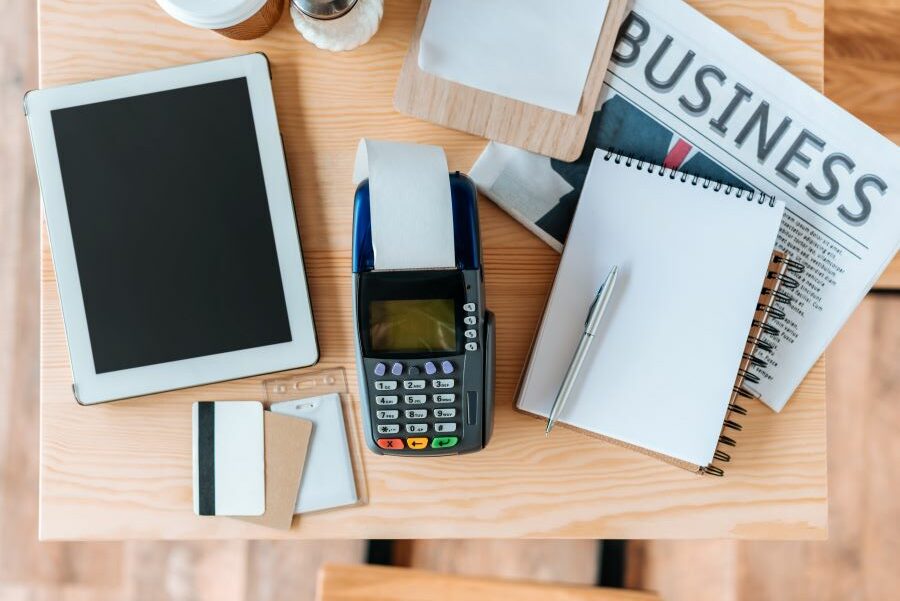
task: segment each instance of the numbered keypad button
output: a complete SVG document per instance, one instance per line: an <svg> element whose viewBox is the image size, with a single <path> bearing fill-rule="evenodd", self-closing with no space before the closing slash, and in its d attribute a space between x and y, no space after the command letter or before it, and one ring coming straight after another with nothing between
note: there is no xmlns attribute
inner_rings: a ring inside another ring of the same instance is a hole
<svg viewBox="0 0 900 601"><path fill-rule="evenodd" d="M456 431L457 427L457 423L435 423L434 428L435 432L440 433L451 433Z"/></svg>
<svg viewBox="0 0 900 601"><path fill-rule="evenodd" d="M436 394L432 395L432 401L435 403L453 403L455 400L455 394L449 393L444 393L442 394Z"/></svg>
<svg viewBox="0 0 900 601"><path fill-rule="evenodd" d="M427 410L423 409L419 409L415 410L407 410L404 412L406 419L425 419L427 416Z"/></svg>
<svg viewBox="0 0 900 601"><path fill-rule="evenodd" d="M398 402L398 396L394 395L387 395L383 396L376 396L375 400L377 405L385 406L392 405L396 405Z"/></svg>
<svg viewBox="0 0 900 601"><path fill-rule="evenodd" d="M404 403L409 404L424 404L426 401L426 395L404 395Z"/></svg>
<svg viewBox="0 0 900 601"><path fill-rule="evenodd" d="M400 430L400 426L396 424L380 424L376 426L378 434L397 434Z"/></svg>
<svg viewBox="0 0 900 601"><path fill-rule="evenodd" d="M428 424L407 424L405 427L406 432L410 434L421 434L427 432L428 428Z"/></svg>
<svg viewBox="0 0 900 601"><path fill-rule="evenodd" d="M452 389L455 385L455 379L437 379L432 381L432 386L436 389Z"/></svg>
<svg viewBox="0 0 900 601"><path fill-rule="evenodd" d="M407 380L403 382L404 386L404 389L409 390L421 390L425 388L425 380Z"/></svg>
<svg viewBox="0 0 900 601"><path fill-rule="evenodd" d="M467 312L471 313L476 311L476 304L474 303L465 303L463 306L463 310Z"/></svg>
<svg viewBox="0 0 900 601"><path fill-rule="evenodd" d="M397 389L397 381L387 380L381 380L379 381L375 381L374 385L376 390L381 391L389 391Z"/></svg>
<svg viewBox="0 0 900 601"><path fill-rule="evenodd" d="M393 420L398 419L399 415L399 410L378 410L376 413L377 419L382 420Z"/></svg>
<svg viewBox="0 0 900 601"><path fill-rule="evenodd" d="M433 414L435 418L444 419L454 418L456 415L456 408L439 408L433 410Z"/></svg>

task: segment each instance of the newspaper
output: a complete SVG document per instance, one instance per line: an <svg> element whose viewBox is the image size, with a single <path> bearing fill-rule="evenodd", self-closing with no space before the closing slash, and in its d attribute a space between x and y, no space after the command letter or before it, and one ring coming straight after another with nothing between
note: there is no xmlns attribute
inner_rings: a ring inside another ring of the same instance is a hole
<svg viewBox="0 0 900 601"><path fill-rule="evenodd" d="M635 0L617 42L582 156L571 164L490 142L470 173L481 191L560 252L595 148L603 148L737 187L759 190L787 202L777 247L805 266L783 318L776 324L781 334L769 340L774 349L759 355L768 365L753 369L761 381L753 386L770 408L779 411L900 247L900 148L883 137L683 2L668 0ZM715 274L708 274L705 285L716 286Z"/></svg>

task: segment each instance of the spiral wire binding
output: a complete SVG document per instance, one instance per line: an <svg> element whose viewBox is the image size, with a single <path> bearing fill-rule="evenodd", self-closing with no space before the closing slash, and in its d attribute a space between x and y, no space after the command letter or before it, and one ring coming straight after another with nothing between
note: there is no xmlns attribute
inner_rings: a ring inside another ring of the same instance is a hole
<svg viewBox="0 0 900 601"><path fill-rule="evenodd" d="M728 409L732 412L744 416L748 414L747 409L739 405L730 402Z"/></svg>
<svg viewBox="0 0 900 601"><path fill-rule="evenodd" d="M776 307L773 307L761 304L757 304L757 310L762 312L768 315L768 319L782 320L786 318L786 313L782 310Z"/></svg>
<svg viewBox="0 0 900 601"><path fill-rule="evenodd" d="M754 355L747 353L745 353L741 356L748 361L749 365L764 368L768 366L767 362L759 358Z"/></svg>
<svg viewBox="0 0 900 601"><path fill-rule="evenodd" d="M767 322L770 320L782 320L786 318L785 310L772 306L776 303L789 306L794 298L780 289L794 290L800 286L800 280L787 273L798 275L804 272L805 266L799 262L780 255L774 255L773 264L785 266L784 272L768 270L766 282L774 282L774 286L763 286L760 296L770 296L772 300L771 304L758 303L756 309L763 314L762 319L753 319L752 326L760 334L748 336L747 341L751 346L751 352L742 354L750 366L764 368L769 364L752 353L757 349L767 352L774 352L774 344L760 336L765 335L777 337L781 331ZM620 164L624 161L626 167L633 167L650 175L655 175L688 184L739 198L746 197L747 201L755 201L760 205L775 206L776 197L757 190L748 190L708 178L689 174L683 171L662 166L611 149L603 156L603 160ZM742 426L731 417L736 416L746 416L749 410L735 402L738 398L758 399L759 395L743 383L759 384L761 377L741 367L738 371L736 384L732 390L732 395L723 424L722 433L719 438L719 446L736 447L736 440L725 434L726 430L742 431ZM722 477L725 469L712 464L700 469L701 473ZM731 455L718 447L714 453L714 461L730 463Z"/></svg>
<svg viewBox="0 0 900 601"><path fill-rule="evenodd" d="M624 161L626 167L634 167L639 171L644 171L645 167L648 174L680 181L695 186L699 185L704 189L712 188L714 192L719 192L739 198L746 196L746 201L755 201L761 205L767 204L771 207L775 206L776 197L753 189L749 190L709 178L690 174L680 170L658 165L632 156L626 153L609 149L603 157L604 162L612 160L616 164L620 164ZM792 261L791 263L800 266L802 272L803 265Z"/></svg>
<svg viewBox="0 0 900 601"><path fill-rule="evenodd" d="M772 295L775 297L776 302L778 302L789 305L793 300L791 296L779 290L774 290L765 286L762 290L762 294L767 296Z"/></svg>
<svg viewBox="0 0 900 601"><path fill-rule="evenodd" d="M752 327L758 327L763 333L768 334L774 336L780 336L780 330L772 325L762 321L754 319L752 323ZM765 361L764 364L760 366L765 368Z"/></svg>
<svg viewBox="0 0 900 601"><path fill-rule="evenodd" d="M743 369L738 369L738 375L742 377L744 380L754 384L758 384L762 379L757 375Z"/></svg>
<svg viewBox="0 0 900 601"><path fill-rule="evenodd" d="M733 395L724 420L722 433L719 438L719 446L736 447L737 443L735 439L725 434L726 430L742 431L742 426L732 418L747 415L749 410L734 401L740 398L758 399L759 395L743 384L745 383L758 384L761 380L760 376L741 367L738 372L738 383L733 388ZM779 329L768 323L767 319L784 320L787 314L781 309L769 304L757 303L757 312L763 313L763 319L753 319L752 330L758 330L758 335L750 335L747 340L753 350L759 349L768 352L774 351L774 345L760 336L766 335L776 337L780 334ZM775 271L768 271L767 282L771 281L775 282L774 287L764 286L760 296L772 296L772 302L789 306L793 299L789 294L784 292L779 288L796 289L801 284L797 278ZM801 263L776 255L773 260L773 264L785 264L785 272L800 274L806 269ZM767 362L754 355L752 351L743 353L743 359L747 361L747 367L766 368ZM712 461L722 463L729 463L732 455L721 448L716 448ZM724 476L725 471L722 467L711 464L701 469L702 473L720 477Z"/></svg>
<svg viewBox="0 0 900 601"><path fill-rule="evenodd" d="M798 288L800 284L799 280L793 277L783 274L776 272L768 271L768 278L773 279L780 281L780 285L785 288L792 289Z"/></svg>
<svg viewBox="0 0 900 601"><path fill-rule="evenodd" d="M777 264L785 264L787 272L798 273L796 274L803 273L805 269L805 265L797 261L784 257L776 256L774 262Z"/></svg>
<svg viewBox="0 0 900 601"><path fill-rule="evenodd" d="M760 349L766 352L770 352L774 351L774 345L768 341L759 337L755 336L749 336L748 340L755 347Z"/></svg>

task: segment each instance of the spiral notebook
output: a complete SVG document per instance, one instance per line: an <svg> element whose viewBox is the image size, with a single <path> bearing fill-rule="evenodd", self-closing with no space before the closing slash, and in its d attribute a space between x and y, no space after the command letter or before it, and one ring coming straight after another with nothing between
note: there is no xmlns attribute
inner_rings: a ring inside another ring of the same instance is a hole
<svg viewBox="0 0 900 601"><path fill-rule="evenodd" d="M559 419L561 423L647 453L693 471L721 475L731 456L738 416L747 412L738 402L741 397L752 398L754 375L747 371L758 348L767 346L778 332L773 322L784 315L777 305L790 300L785 290L797 283L788 273L799 265L773 250L785 203L759 192L742 190L597 149L594 155L545 312L519 392L518 409L546 418L582 332L585 317L599 285L613 264L619 266L619 280L577 383Z"/></svg>

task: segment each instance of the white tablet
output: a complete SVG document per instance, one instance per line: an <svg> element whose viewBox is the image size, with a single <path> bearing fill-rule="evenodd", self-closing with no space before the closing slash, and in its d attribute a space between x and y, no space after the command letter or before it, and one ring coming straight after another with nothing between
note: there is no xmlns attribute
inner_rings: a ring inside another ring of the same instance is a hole
<svg viewBox="0 0 900 601"><path fill-rule="evenodd" d="M291 193L274 103L267 58L260 53L31 92L25 101L71 357L75 398L84 405L314 364L318 353Z"/></svg>

